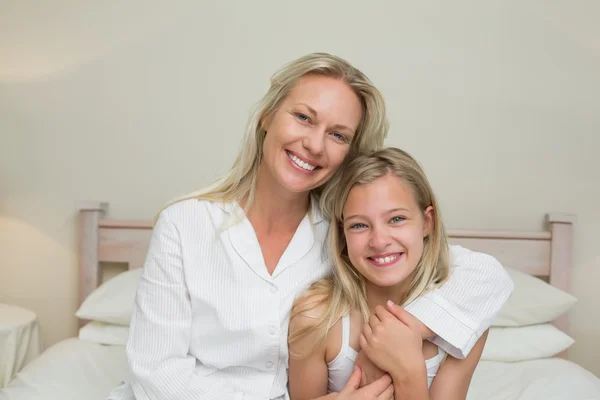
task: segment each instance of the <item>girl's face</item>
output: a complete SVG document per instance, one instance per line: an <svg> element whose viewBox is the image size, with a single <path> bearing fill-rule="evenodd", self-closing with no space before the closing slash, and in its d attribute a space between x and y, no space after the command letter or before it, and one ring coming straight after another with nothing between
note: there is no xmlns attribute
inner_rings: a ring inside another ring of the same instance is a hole
<svg viewBox="0 0 600 400"><path fill-rule="evenodd" d="M423 212L418 205L411 187L393 174L388 174L368 184L357 185L352 188L343 209L343 226L349 257L352 264L370 283L382 287L393 287L399 285L415 271L424 249L424 239L433 229L433 207L429 207Z"/></svg>
<svg viewBox="0 0 600 400"><path fill-rule="evenodd" d="M362 117L362 108L358 97L345 81L324 76L308 75L301 78L277 110L262 126L267 132L263 146L264 159L261 168L261 174L266 174L275 184L280 193L303 193L320 186L329 180L342 163L349 151L351 143Z"/></svg>

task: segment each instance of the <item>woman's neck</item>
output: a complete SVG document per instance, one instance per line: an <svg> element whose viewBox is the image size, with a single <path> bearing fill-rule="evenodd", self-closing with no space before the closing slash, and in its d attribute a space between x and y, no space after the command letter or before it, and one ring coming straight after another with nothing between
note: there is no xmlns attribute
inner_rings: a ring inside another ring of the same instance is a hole
<svg viewBox="0 0 600 400"><path fill-rule="evenodd" d="M260 225L260 229L268 233L276 233L282 231L295 230L306 214L309 204L309 192L299 193L292 193L283 191L280 186L275 183L273 177L267 177L265 171L261 171L256 184L254 199L247 213L247 217L256 229Z"/></svg>

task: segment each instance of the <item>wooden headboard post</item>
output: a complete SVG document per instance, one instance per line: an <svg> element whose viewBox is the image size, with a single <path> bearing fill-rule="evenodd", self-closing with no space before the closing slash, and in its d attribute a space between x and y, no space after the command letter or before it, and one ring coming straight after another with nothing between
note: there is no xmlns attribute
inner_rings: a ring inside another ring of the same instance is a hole
<svg viewBox="0 0 600 400"><path fill-rule="evenodd" d="M79 286L79 305L94 290L100 285L102 272L99 260L99 250L100 236L99 227L101 218L108 208L108 203L88 201L78 203L79 214L78 217L78 238Z"/></svg>
<svg viewBox="0 0 600 400"><path fill-rule="evenodd" d="M573 225L576 221L576 217L570 214L554 213L549 213L546 218L549 225L549 230L552 236L551 242L550 273L550 284L555 287L564 291L570 294L571 275L573 260ZM554 321L555 326L565 332L569 332L568 314L564 314Z"/></svg>

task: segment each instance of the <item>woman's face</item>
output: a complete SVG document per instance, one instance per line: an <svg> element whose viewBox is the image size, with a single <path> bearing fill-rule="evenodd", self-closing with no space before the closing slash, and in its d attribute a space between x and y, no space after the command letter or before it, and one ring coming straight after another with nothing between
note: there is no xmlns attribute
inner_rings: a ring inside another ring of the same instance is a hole
<svg viewBox="0 0 600 400"><path fill-rule="evenodd" d="M342 163L349 151L351 143L362 117L362 108L358 97L347 83L339 79L316 75L306 75L300 79L276 111L263 126L267 133L263 145L264 156L261 173L268 173L272 181L278 186L277 190L292 193L304 193L320 186L329 180Z"/></svg>

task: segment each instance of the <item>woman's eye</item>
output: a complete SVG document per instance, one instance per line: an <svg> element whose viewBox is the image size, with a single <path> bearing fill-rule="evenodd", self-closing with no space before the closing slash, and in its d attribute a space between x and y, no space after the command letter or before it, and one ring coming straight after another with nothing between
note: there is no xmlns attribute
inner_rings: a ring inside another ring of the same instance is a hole
<svg viewBox="0 0 600 400"><path fill-rule="evenodd" d="M394 217L389 221L393 223L398 223L404 221L405 219L405 217L397 216L395 217Z"/></svg>
<svg viewBox="0 0 600 400"><path fill-rule="evenodd" d="M296 114L296 115L298 119L304 122L306 122L310 121L309 117L303 114L299 113Z"/></svg>
<svg viewBox="0 0 600 400"><path fill-rule="evenodd" d="M349 142L348 138L344 135L337 132L333 132L332 135L338 140L342 142L347 143Z"/></svg>

